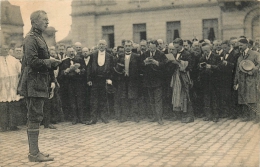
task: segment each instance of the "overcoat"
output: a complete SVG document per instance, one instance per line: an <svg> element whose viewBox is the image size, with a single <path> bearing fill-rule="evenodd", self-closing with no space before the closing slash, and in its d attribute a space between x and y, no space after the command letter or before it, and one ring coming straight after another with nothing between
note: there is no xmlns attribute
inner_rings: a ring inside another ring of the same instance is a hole
<svg viewBox="0 0 260 167"><path fill-rule="evenodd" d="M248 50L247 54L244 56L241 54L238 59L237 64L235 77L234 81L234 85L237 85L238 83L238 102L239 104L256 103L258 102L260 97L259 96L259 81L260 77L259 77L260 57L260 53L257 52L252 50ZM242 60L251 60L255 65L258 69L253 75L250 75L241 71L239 67L239 65Z"/></svg>

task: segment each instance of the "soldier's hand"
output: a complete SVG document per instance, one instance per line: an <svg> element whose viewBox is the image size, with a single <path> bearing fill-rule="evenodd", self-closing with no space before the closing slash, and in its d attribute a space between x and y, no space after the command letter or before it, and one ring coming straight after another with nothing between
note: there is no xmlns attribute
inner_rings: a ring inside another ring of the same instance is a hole
<svg viewBox="0 0 260 167"><path fill-rule="evenodd" d="M249 71L248 74L249 75L253 75L253 71Z"/></svg>

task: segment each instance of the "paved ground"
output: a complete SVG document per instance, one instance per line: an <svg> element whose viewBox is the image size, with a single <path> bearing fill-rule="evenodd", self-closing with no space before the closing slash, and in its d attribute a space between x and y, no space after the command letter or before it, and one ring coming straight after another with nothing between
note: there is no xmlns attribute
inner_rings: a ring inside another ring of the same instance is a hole
<svg viewBox="0 0 260 167"><path fill-rule="evenodd" d="M160 126L155 123L143 121L137 124L133 122L117 123L116 121L112 121L108 124L99 123L95 125L88 126L80 124L72 125L69 122L57 124L58 130L44 129L41 126L40 137L40 148L42 152L49 153L55 157L55 161L44 163L36 163L28 162L27 156L28 150L26 131L26 127L21 125L21 130L14 132L5 132L0 133L0 166L12 166L23 167L27 166L42 167L52 167L59 166L66 167L70 166L81 167L91 166L96 167L141 167L145 166L150 167L245 167L259 167L259 140L260 142L259 126L250 122L241 122L238 120L231 120L222 119L219 123L209 122L205 122L198 118L194 123L186 124L175 122L165 121L164 125Z"/></svg>

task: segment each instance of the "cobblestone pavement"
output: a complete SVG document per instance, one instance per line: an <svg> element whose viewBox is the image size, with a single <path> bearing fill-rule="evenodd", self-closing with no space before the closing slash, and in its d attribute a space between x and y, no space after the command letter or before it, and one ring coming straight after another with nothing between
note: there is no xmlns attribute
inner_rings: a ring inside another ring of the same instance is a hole
<svg viewBox="0 0 260 167"><path fill-rule="evenodd" d="M59 166L66 167L70 166L81 167L140 167L232 167L259 167L259 143L260 139L259 130L259 125L248 122L240 122L240 120L230 120L222 119L219 123L209 122L205 122L198 118L194 123L187 124L183 124L179 122L163 121L166 123L162 126L146 121L142 121L138 123L131 122L119 123L116 121L112 121L108 124L104 124L100 122L95 125L88 126L81 124L72 125L68 122L57 124L58 130L44 129L41 125L39 146L42 152L51 154L56 161L39 163L29 162L27 158L28 148L26 130L26 126L20 126L21 130L14 132L0 132L0 167L11 166L23 167L27 166L40 167L52 167Z"/></svg>

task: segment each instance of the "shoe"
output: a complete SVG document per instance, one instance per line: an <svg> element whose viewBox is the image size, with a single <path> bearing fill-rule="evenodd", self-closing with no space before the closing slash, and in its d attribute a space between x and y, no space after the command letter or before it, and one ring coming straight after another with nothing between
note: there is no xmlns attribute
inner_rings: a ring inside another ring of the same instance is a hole
<svg viewBox="0 0 260 167"><path fill-rule="evenodd" d="M31 163L32 162L41 162L52 161L55 159L51 157L47 157L43 155L43 154L39 152L38 154L34 156L35 155L30 155L29 153L28 158Z"/></svg>
<svg viewBox="0 0 260 167"><path fill-rule="evenodd" d="M106 119L101 119L103 123L107 124L108 123L110 122Z"/></svg>
<svg viewBox="0 0 260 167"><path fill-rule="evenodd" d="M157 118L152 118L154 119L150 120L150 122L157 122Z"/></svg>
<svg viewBox="0 0 260 167"><path fill-rule="evenodd" d="M51 123L48 128L52 129L56 129L58 128L53 125Z"/></svg>
<svg viewBox="0 0 260 167"><path fill-rule="evenodd" d="M227 118L230 120L235 119L237 119L237 117L233 115Z"/></svg>
<svg viewBox="0 0 260 167"><path fill-rule="evenodd" d="M140 122L139 118L134 118L134 120L137 124L138 123Z"/></svg>
<svg viewBox="0 0 260 167"><path fill-rule="evenodd" d="M79 123L84 124L86 124L87 121L80 120Z"/></svg>
<svg viewBox="0 0 260 167"><path fill-rule="evenodd" d="M164 123L161 118L160 120L159 118L158 123L159 125L163 125Z"/></svg>
<svg viewBox="0 0 260 167"><path fill-rule="evenodd" d="M250 121L250 118L246 117L244 119L243 117L241 121L243 122L247 122Z"/></svg>
<svg viewBox="0 0 260 167"><path fill-rule="evenodd" d="M97 121L93 120L89 120L91 121L86 122L86 125L89 125L96 124Z"/></svg>
<svg viewBox="0 0 260 167"><path fill-rule="evenodd" d="M189 123L194 122L194 118L190 116L188 117L184 118L183 117L181 122L184 123Z"/></svg>
<svg viewBox="0 0 260 167"><path fill-rule="evenodd" d="M203 118L204 116L204 114L198 114L197 118L198 117L199 118Z"/></svg>
<svg viewBox="0 0 260 167"><path fill-rule="evenodd" d="M205 121L211 121L213 119L211 119L207 117L206 117L202 120Z"/></svg>
<svg viewBox="0 0 260 167"><path fill-rule="evenodd" d="M15 131L20 130L17 126L13 126L8 129L11 131Z"/></svg>
<svg viewBox="0 0 260 167"><path fill-rule="evenodd" d="M126 122L128 120L124 119L120 119L119 122L120 123Z"/></svg>
<svg viewBox="0 0 260 167"><path fill-rule="evenodd" d="M213 118L213 122L218 122L218 118Z"/></svg>
<svg viewBox="0 0 260 167"><path fill-rule="evenodd" d="M1 132L6 132L7 130L7 128L2 128L0 131Z"/></svg>
<svg viewBox="0 0 260 167"><path fill-rule="evenodd" d="M77 124L77 119L73 119L72 124L73 125Z"/></svg>
<svg viewBox="0 0 260 167"><path fill-rule="evenodd" d="M46 157L49 157L49 154L43 153L41 152L39 153Z"/></svg>

